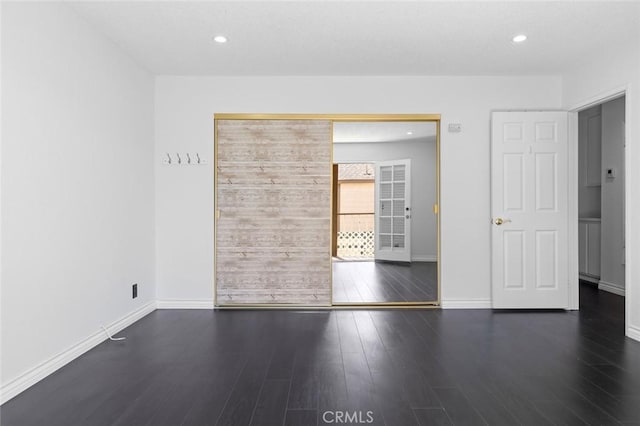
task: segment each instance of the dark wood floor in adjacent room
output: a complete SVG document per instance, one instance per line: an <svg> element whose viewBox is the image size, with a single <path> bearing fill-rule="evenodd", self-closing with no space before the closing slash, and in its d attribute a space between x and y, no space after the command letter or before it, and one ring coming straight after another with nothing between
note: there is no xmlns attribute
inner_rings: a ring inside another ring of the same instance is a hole
<svg viewBox="0 0 640 426"><path fill-rule="evenodd" d="M361 419L366 422L368 410L376 425L400 426L444 424L471 425L636 424L640 423L640 343L623 337L624 299L586 286L581 287L581 312L493 312L489 310L346 310L329 312L164 310L156 311L124 331L126 342L105 342L1 407L1 426L25 425L302 425L325 424L322 418L335 421L333 411L363 412Z"/></svg>
<svg viewBox="0 0 640 426"><path fill-rule="evenodd" d="M333 261L333 303L361 304L366 303L397 302L424 302L437 300L437 262L422 262L400 263L365 261Z"/></svg>

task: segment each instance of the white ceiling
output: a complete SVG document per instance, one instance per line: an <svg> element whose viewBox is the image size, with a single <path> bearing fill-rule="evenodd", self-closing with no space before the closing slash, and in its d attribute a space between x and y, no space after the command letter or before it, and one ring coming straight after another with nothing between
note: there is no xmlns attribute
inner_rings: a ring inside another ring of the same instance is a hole
<svg viewBox="0 0 640 426"><path fill-rule="evenodd" d="M417 140L423 141L430 138L435 141L436 131L436 124L433 122L334 122L333 127L333 143L340 143L382 142Z"/></svg>
<svg viewBox="0 0 640 426"><path fill-rule="evenodd" d="M512 75L557 74L588 57L614 49L622 43L638 43L640 36L640 4L636 1L530 1L375 1L219 2L168 1L108 2L85 1L68 3L94 27L108 36L151 72L163 75ZM523 45L514 45L510 39L517 33L526 33L529 38ZM230 41L223 45L212 43L211 36L225 34Z"/></svg>

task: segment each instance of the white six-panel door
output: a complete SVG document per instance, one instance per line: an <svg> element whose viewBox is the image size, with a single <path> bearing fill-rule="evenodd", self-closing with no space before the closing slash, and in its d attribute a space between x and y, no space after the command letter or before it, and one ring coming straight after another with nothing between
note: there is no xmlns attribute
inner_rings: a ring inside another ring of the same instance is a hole
<svg viewBox="0 0 640 426"><path fill-rule="evenodd" d="M410 159L381 162L376 163L375 178L375 246L374 255L376 260L381 260L407 262L411 262L411 220L411 185L411 163Z"/></svg>
<svg viewBox="0 0 640 426"><path fill-rule="evenodd" d="M492 117L491 187L492 233L492 298L493 308L568 308L568 281L567 252L568 224L567 189L567 112L493 112Z"/></svg>

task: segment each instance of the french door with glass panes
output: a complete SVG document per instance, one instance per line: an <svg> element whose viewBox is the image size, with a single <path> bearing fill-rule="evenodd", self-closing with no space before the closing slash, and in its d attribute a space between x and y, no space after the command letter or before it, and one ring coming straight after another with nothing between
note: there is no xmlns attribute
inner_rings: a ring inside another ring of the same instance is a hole
<svg viewBox="0 0 640 426"><path fill-rule="evenodd" d="M374 255L376 260L411 262L411 243L410 239L411 209L411 188L410 184L411 178L410 158L376 163L375 181L375 251Z"/></svg>

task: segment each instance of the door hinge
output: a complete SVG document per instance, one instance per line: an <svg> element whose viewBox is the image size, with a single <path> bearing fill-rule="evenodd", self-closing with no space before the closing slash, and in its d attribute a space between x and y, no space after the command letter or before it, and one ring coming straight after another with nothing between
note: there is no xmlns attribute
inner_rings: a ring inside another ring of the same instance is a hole
<svg viewBox="0 0 640 426"><path fill-rule="evenodd" d="M433 204L433 212L434 214L438 214L439 212L439 205L437 204Z"/></svg>

